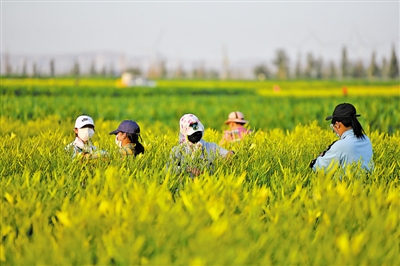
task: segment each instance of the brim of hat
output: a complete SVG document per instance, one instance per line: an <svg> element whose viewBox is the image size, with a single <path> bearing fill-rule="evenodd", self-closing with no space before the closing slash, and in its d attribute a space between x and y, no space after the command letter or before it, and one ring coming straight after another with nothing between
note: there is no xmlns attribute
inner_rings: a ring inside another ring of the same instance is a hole
<svg viewBox="0 0 400 266"><path fill-rule="evenodd" d="M325 120L329 120L333 119L334 116L328 116L328 118L327 116Z"/></svg>
<svg viewBox="0 0 400 266"><path fill-rule="evenodd" d="M225 124L228 124L232 122L243 124L249 123L248 122L247 120L235 119L229 119L225 121Z"/></svg>
<svg viewBox="0 0 400 266"><path fill-rule="evenodd" d="M82 125L78 128L83 128L84 126L91 125L94 127L95 127L95 125L91 123L86 123ZM77 128L76 126L75 128Z"/></svg>
<svg viewBox="0 0 400 266"><path fill-rule="evenodd" d="M109 133L109 135L115 135L119 133L120 132L117 128L117 130L115 130Z"/></svg>
<svg viewBox="0 0 400 266"><path fill-rule="evenodd" d="M193 133L201 131L199 132L203 132L203 130L204 129L200 128L196 130L195 130L192 128L190 128L187 133L188 136L192 135Z"/></svg>

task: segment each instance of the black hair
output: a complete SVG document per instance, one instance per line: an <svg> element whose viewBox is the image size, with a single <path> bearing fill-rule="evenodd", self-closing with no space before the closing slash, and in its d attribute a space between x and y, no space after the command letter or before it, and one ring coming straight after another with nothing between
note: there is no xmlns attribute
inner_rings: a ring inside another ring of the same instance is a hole
<svg viewBox="0 0 400 266"><path fill-rule="evenodd" d="M342 124L346 127L352 127L354 132L354 134L356 137L357 138L365 139L365 133L360 123L355 115L350 116L352 117L348 117L334 118L332 120L332 124L335 124L337 120L338 121L343 123Z"/></svg>
<svg viewBox="0 0 400 266"><path fill-rule="evenodd" d="M139 139L139 135L135 133L126 133L127 136L130 142L135 144L135 148L134 153L135 156L141 153L144 153L144 149L143 145L139 142L138 137Z"/></svg>

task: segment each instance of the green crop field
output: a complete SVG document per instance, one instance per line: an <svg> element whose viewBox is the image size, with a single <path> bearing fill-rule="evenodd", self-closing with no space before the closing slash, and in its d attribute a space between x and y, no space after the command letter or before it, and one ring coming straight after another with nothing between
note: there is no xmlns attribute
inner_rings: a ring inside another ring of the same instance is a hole
<svg viewBox="0 0 400 266"><path fill-rule="evenodd" d="M0 174L1 192L1 230L0 265L286 265L398 265L400 260L400 93L399 82L380 82L246 81L158 81L155 88L122 88L116 80L80 80L78 84L73 79L35 80L3 79L1 85ZM242 111L254 132L241 142L224 146L235 151L235 156L228 161L216 161L214 174L205 172L193 180L183 175L173 175L165 169L171 149L178 143L179 119L185 113L195 113L206 126L204 140L219 143L229 111ZM355 166L326 175L313 172L307 165L336 138L324 118L332 113L335 106L343 102L351 102L361 115L359 119L373 145L375 169L371 174L363 173ZM93 141L98 148L108 151L108 157L89 160L71 160L63 148L74 139L73 127L76 117L84 113L93 117L96 126ZM108 135L124 119L136 120L140 125L145 154L121 161L113 136ZM347 88L349 94L343 95L343 87Z"/></svg>

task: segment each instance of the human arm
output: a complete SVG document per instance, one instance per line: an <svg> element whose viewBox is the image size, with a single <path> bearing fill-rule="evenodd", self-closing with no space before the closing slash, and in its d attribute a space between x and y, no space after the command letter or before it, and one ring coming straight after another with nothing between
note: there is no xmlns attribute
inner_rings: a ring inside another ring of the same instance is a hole
<svg viewBox="0 0 400 266"><path fill-rule="evenodd" d="M340 153L341 155L340 148L340 143L336 141L335 141L327 147L327 149L320 153L318 157L314 159L310 162L309 167L313 169L313 171L317 171L317 169L324 169L326 172L331 165L332 167L332 163L340 163Z"/></svg>

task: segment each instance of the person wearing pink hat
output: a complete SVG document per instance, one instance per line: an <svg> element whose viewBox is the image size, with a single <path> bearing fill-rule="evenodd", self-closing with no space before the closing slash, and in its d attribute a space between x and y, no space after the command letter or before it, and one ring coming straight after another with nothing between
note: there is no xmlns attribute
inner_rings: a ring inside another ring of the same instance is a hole
<svg viewBox="0 0 400 266"><path fill-rule="evenodd" d="M248 123L248 121L244 119L244 114L238 111L235 111L230 113L227 120L224 122L229 126L229 130L225 130L224 133L221 143L222 144L229 142L236 142L241 140L252 131L247 129L243 126Z"/></svg>
<svg viewBox="0 0 400 266"><path fill-rule="evenodd" d="M193 178L206 171L212 172L214 161L219 158L227 158L234 153L233 152L225 149L212 142L207 142L203 140L204 131L204 127L200 120L193 114L186 114L181 117L180 122L179 144L172 149L169 162L167 164L167 171L172 167L172 172L178 174L182 172L188 173Z"/></svg>

